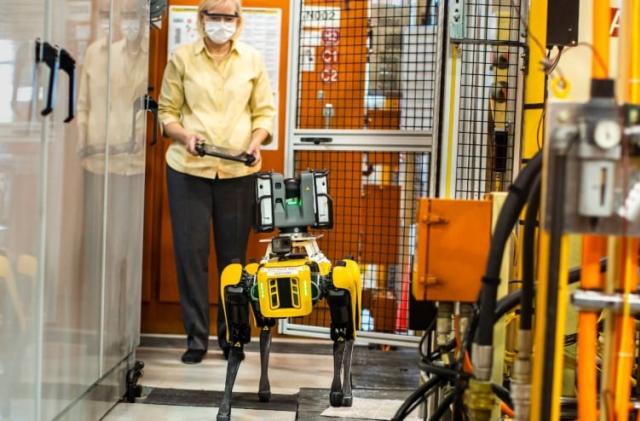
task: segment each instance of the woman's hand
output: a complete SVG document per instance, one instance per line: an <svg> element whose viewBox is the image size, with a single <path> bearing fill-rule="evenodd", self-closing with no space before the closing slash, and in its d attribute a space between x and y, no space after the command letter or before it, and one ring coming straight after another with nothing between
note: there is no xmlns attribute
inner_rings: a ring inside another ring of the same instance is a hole
<svg viewBox="0 0 640 421"><path fill-rule="evenodd" d="M262 143L269 137L269 133L265 130L260 128L255 130L252 134L252 139L248 149L247 150L247 154L253 155L255 158L255 160L251 166L254 166L259 164L261 160L261 156L260 149Z"/></svg>
<svg viewBox="0 0 640 421"><path fill-rule="evenodd" d="M203 138L199 135L185 130L185 132L182 136L181 142L185 145L187 151L193 155L198 155L198 152L196 150L196 144L205 142Z"/></svg>
<svg viewBox="0 0 640 421"><path fill-rule="evenodd" d="M247 154L252 155L255 157L255 158L254 162L250 165L253 166L258 165L259 162L260 164L261 158L260 147L262 142L260 141L253 140L250 145L247 151Z"/></svg>

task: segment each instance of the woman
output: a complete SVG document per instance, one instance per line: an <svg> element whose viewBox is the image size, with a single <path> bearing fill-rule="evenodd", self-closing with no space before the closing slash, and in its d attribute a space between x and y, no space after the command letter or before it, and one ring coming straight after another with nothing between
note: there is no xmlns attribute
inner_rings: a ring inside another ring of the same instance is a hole
<svg viewBox="0 0 640 421"><path fill-rule="evenodd" d="M236 40L242 27L242 14L239 0L202 0L198 10L198 28L202 38L175 51L166 68L159 103L159 116L165 133L174 140L166 153L168 189L182 313L187 339L187 349L181 360L189 364L199 363L207 352L209 327L208 268L210 224L213 220L218 275L233 260L244 262L249 231L253 220L254 174L260 169L260 146L270 140L275 112L272 92L263 59L256 50ZM233 153L247 152L257 158L251 167L211 157L198 157L195 148L199 142ZM218 341L227 358L226 328L220 304L217 317Z"/></svg>

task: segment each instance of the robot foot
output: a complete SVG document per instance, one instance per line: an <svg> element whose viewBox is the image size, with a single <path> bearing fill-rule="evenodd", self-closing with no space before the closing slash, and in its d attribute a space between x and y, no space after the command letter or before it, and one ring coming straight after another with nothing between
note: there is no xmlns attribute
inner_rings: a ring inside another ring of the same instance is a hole
<svg viewBox="0 0 640 421"><path fill-rule="evenodd" d="M267 391L259 391L258 393L259 401L265 403L270 401L271 399L271 394L270 390L265 390Z"/></svg>
<svg viewBox="0 0 640 421"><path fill-rule="evenodd" d="M343 363L345 351L345 341L341 339L335 341L333 346L334 366L334 375L331 387L330 398L330 405L336 407L342 406L342 402L344 396L341 378L342 376Z"/></svg>
<svg viewBox="0 0 640 421"><path fill-rule="evenodd" d="M330 392L330 405L333 407L338 407L342 406L344 398L342 391L335 391Z"/></svg>
<svg viewBox="0 0 640 421"><path fill-rule="evenodd" d="M354 340L347 340L345 344L344 356L343 363L343 381L342 385L343 391L343 397L342 406L351 407L353 402L352 387L352 377L351 372L352 362L352 358L354 346Z"/></svg>

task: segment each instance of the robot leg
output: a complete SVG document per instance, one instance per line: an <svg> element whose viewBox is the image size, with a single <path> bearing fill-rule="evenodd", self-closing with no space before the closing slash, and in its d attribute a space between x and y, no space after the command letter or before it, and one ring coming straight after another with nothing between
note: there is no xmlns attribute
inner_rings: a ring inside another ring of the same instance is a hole
<svg viewBox="0 0 640 421"><path fill-rule="evenodd" d="M252 308L256 323L260 330L260 348L261 370L258 395L260 402L269 402L271 398L271 393L268 375L268 369L272 334L271 330L274 325L275 327L275 319L263 317L260 311L258 303L252 300Z"/></svg>
<svg viewBox="0 0 640 421"><path fill-rule="evenodd" d="M353 260L345 260L338 263L331 273L331 287L326 294L331 313L331 337L334 342L334 376L330 396L330 402L332 406L352 406L352 388L351 373L352 355L355 337L360 325L362 283L358 266Z"/></svg>
<svg viewBox="0 0 640 421"><path fill-rule="evenodd" d="M344 362L346 342L353 339L351 324L350 303L350 299L348 291L344 290L330 290L327 295L331 316L331 338L334 342L333 348L334 364L334 373L330 395L330 404L335 407L343 405L344 397L344 393L342 381L342 374L345 363L350 366L351 362Z"/></svg>
<svg viewBox="0 0 640 421"><path fill-rule="evenodd" d="M224 395L217 416L217 421L230 421L232 391L239 368L241 362L244 358L243 346L250 341L249 306L250 299L241 282L243 273L241 264L231 264L224 269L221 279L221 294L227 328L227 339L230 345L230 351L228 361Z"/></svg>

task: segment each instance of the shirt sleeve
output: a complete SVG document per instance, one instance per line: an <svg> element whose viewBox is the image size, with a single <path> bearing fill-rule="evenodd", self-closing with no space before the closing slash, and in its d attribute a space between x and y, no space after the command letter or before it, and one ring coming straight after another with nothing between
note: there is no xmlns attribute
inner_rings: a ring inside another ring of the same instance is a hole
<svg viewBox="0 0 640 421"><path fill-rule="evenodd" d="M88 114L90 106L89 91L88 85L89 83L89 78L86 66L84 66L80 75L79 88L77 100L76 111L77 124L86 130L86 128L88 121Z"/></svg>
<svg viewBox="0 0 640 421"><path fill-rule="evenodd" d="M175 122L181 122L182 113L182 109L184 102L184 92L183 81L184 67L181 61L175 54L168 63L164 72L162 85L158 103L158 114L159 120L162 126Z"/></svg>
<svg viewBox="0 0 640 421"><path fill-rule="evenodd" d="M258 129L265 129L269 134L268 138L262 144L267 144L271 142L272 138L274 119L276 112L273 93L264 62L260 56L257 56L256 64L258 71L258 75L254 83L253 89L250 101L250 105L252 126L252 132Z"/></svg>
<svg viewBox="0 0 640 421"><path fill-rule="evenodd" d="M93 52L94 48L93 45L88 47L87 52L80 76L76 108L76 114L77 124L82 128L86 130L88 122L88 116L91 105L89 94L89 83L90 79L89 74L89 69L92 65L94 56Z"/></svg>

